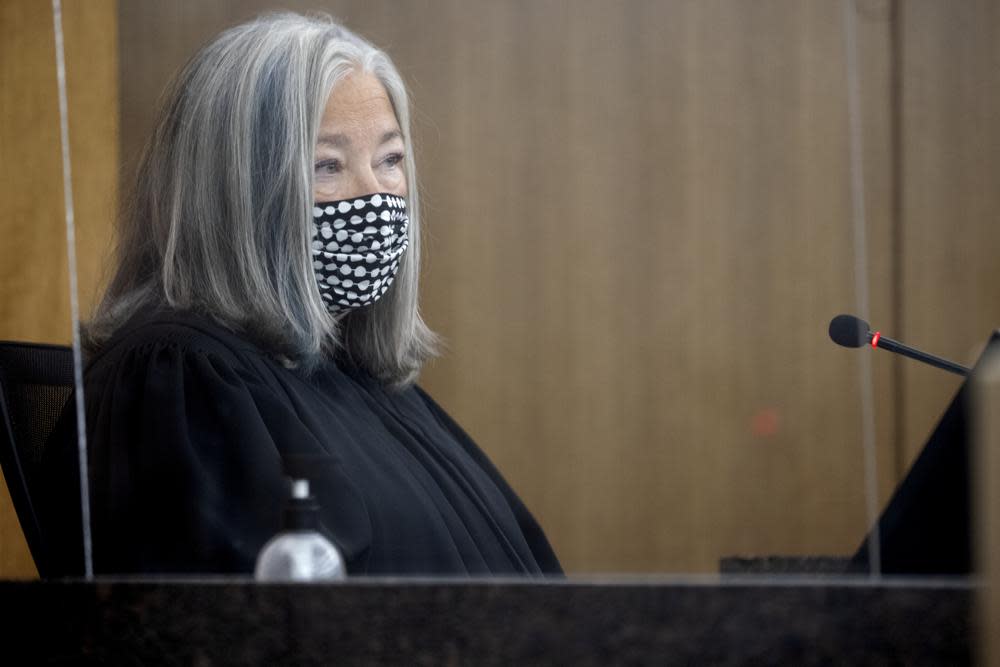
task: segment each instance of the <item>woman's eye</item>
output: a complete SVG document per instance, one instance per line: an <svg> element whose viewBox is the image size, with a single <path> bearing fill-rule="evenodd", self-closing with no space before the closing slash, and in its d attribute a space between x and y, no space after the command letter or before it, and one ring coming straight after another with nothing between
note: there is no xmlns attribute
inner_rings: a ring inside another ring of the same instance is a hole
<svg viewBox="0 0 1000 667"><path fill-rule="evenodd" d="M402 153L394 153L387 156L383 162L387 167L393 167L397 166L403 162L404 157Z"/></svg>
<svg viewBox="0 0 1000 667"><path fill-rule="evenodd" d="M320 161L315 164L315 172L318 174L335 174L340 172L342 168L340 162L334 159L329 159Z"/></svg>

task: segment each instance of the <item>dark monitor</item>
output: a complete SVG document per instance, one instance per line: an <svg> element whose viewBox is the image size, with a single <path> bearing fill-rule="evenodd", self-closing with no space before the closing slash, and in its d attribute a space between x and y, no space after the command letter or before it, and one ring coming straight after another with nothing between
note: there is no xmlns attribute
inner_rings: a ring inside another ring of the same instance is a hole
<svg viewBox="0 0 1000 667"><path fill-rule="evenodd" d="M1000 350L1000 330L994 332L976 365L953 399L919 455L889 501L876 526L880 536L881 572L885 574L910 574L967 575L972 572L972 504L970 426L972 413L970 380L975 376L989 352ZM848 570L861 572L870 570L869 549L870 532L852 559Z"/></svg>

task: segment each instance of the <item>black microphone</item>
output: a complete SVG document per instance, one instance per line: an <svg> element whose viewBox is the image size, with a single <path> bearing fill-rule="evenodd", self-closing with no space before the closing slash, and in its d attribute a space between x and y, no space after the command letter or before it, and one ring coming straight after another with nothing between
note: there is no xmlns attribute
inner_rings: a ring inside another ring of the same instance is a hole
<svg viewBox="0 0 1000 667"><path fill-rule="evenodd" d="M878 331L872 332L867 322L851 315L842 314L837 316L830 322L829 329L830 338L836 343L842 346L856 348L868 344L877 349L885 349L948 371L964 376L969 374L969 369L953 362L923 352L882 335Z"/></svg>

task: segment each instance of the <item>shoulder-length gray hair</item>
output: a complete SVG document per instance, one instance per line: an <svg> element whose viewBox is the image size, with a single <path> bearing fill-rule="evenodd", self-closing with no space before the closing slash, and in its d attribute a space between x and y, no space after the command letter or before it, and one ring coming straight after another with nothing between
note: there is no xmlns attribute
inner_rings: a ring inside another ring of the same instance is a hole
<svg viewBox="0 0 1000 667"><path fill-rule="evenodd" d="M386 54L327 17L309 18L294 14L275 14L229 29L201 50L184 68L167 91L153 136L146 146L119 221L116 269L87 329L88 348L97 350L123 323L141 309L157 305L200 312L258 342L275 355L309 367L322 357L340 350L385 384L404 385L413 381L425 360L434 354L436 338L420 318L417 305L420 246L420 217L407 96L401 77ZM335 319L326 311L313 270L310 251L315 141L328 97L336 83L356 69L374 74L385 87L403 135L411 238L391 288L378 302Z"/></svg>

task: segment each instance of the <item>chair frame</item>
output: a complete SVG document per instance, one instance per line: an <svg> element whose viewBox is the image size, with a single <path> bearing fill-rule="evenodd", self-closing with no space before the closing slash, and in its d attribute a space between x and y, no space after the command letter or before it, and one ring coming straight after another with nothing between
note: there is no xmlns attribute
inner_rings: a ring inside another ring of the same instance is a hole
<svg viewBox="0 0 1000 667"><path fill-rule="evenodd" d="M4 354L0 358L0 463L10 496L32 557L40 574L44 576L45 553L41 526L31 495L28 476L16 438L13 421L8 402L15 384L10 375L20 376L20 368L10 363L8 355ZM69 387L72 393L74 382L72 367L72 349L66 346L18 341L0 341L0 350L7 351L13 349L36 355L40 354L48 356L68 354L70 358L70 371L68 377L52 367L32 378L33 383Z"/></svg>

